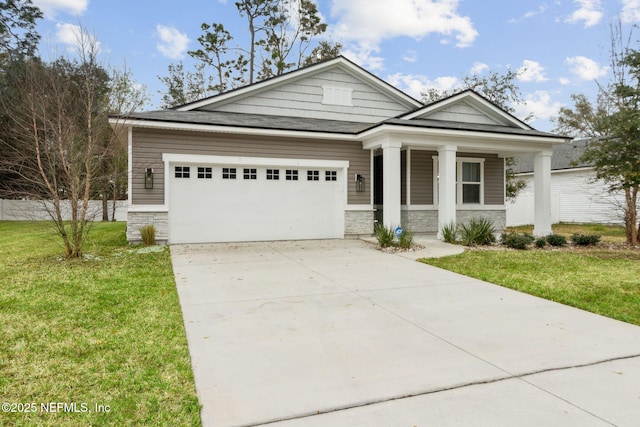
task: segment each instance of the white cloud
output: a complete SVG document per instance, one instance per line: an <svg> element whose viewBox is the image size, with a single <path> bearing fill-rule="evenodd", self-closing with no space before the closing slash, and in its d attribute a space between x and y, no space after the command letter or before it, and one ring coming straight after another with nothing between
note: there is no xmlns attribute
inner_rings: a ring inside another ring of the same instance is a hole
<svg viewBox="0 0 640 427"><path fill-rule="evenodd" d="M570 79L564 77L560 77L562 78L559 78L559 83L562 85L569 85L571 83Z"/></svg>
<svg viewBox="0 0 640 427"><path fill-rule="evenodd" d="M182 33L174 28L158 24L156 27L157 35L160 40L156 46L161 53L163 55L171 59L182 59L190 41L186 34Z"/></svg>
<svg viewBox="0 0 640 427"><path fill-rule="evenodd" d="M518 70L519 75L518 80L525 82L543 82L548 80L544 73L544 68L539 62L530 60L524 60L522 66Z"/></svg>
<svg viewBox="0 0 640 427"><path fill-rule="evenodd" d="M470 71L473 75L481 74L482 73L490 68L488 64L477 62L475 62Z"/></svg>
<svg viewBox="0 0 640 427"><path fill-rule="evenodd" d="M402 59L407 62L412 63L413 63L417 61L417 55L416 51L412 50L406 52Z"/></svg>
<svg viewBox="0 0 640 427"><path fill-rule="evenodd" d="M98 54L101 50L101 43L92 35L87 33L85 29L77 25L66 23L56 23L56 41L66 46L68 51L73 52L83 51L87 53L93 51Z"/></svg>
<svg viewBox="0 0 640 427"><path fill-rule="evenodd" d="M32 3L39 8L48 19L53 19L58 12L65 12L77 16L82 15L86 10L88 6L89 0L33 0Z"/></svg>
<svg viewBox="0 0 640 427"><path fill-rule="evenodd" d="M640 21L640 0L622 0L622 5L623 5L621 13L621 18L623 22L628 23L636 23Z"/></svg>
<svg viewBox="0 0 640 427"><path fill-rule="evenodd" d="M400 73L396 73L387 77L387 81L392 85L402 90L411 96L417 99L421 99L422 98L421 94L425 92L429 89L435 89L439 91L451 90L459 84L459 79L456 77L447 76L439 77L433 80L423 75L409 75Z"/></svg>
<svg viewBox="0 0 640 427"><path fill-rule="evenodd" d="M577 23L584 20L584 26L585 28L593 26L599 23L603 17L603 13L601 9L601 0L574 0L580 7L565 21L569 23Z"/></svg>
<svg viewBox="0 0 640 427"><path fill-rule="evenodd" d="M578 56L574 57L568 57L565 62L570 66L570 71L580 79L583 80L594 80L607 74L609 69L607 66L602 66L593 60L583 56Z"/></svg>
<svg viewBox="0 0 640 427"><path fill-rule="evenodd" d="M418 40L431 34L438 34L447 39L455 39L457 47L466 47L472 45L478 34L470 18L457 13L459 0L395 0L392 6L388 2L365 0L332 0L331 15L338 19L332 26L333 35L344 43L349 51L360 60L359 64L369 66L380 61L374 56L379 50L380 43L384 40L399 37L408 37Z"/></svg>
<svg viewBox="0 0 640 427"><path fill-rule="evenodd" d="M532 114L535 120L548 120L552 117L556 116L558 111L564 105L561 103L553 100L551 94L547 91L537 91L528 95L527 95L524 103L515 107L515 115L520 118L524 118Z"/></svg>
<svg viewBox="0 0 640 427"><path fill-rule="evenodd" d="M513 18L508 20L509 23L518 23L523 21L526 19L532 18L538 15L540 15L546 12L549 7L547 4L544 4L539 6L537 10L531 10L526 12L522 17L518 18Z"/></svg>

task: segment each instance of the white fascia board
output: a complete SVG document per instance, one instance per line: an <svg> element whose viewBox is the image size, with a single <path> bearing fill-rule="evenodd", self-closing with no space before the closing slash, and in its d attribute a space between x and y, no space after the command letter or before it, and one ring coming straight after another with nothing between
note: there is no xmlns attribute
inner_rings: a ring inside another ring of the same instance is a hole
<svg viewBox="0 0 640 427"><path fill-rule="evenodd" d="M356 205L350 204L346 206L345 211L372 211L374 210L374 206L372 204L368 205Z"/></svg>
<svg viewBox="0 0 640 427"><path fill-rule="evenodd" d="M349 161L305 159L279 158L249 157L227 156L203 155L164 153L162 156L163 162L193 164L213 164L224 165L247 166L270 166L314 168L312 167L323 168L341 168L345 169L349 167Z"/></svg>
<svg viewBox="0 0 640 427"><path fill-rule="evenodd" d="M410 120L431 112L437 111L462 100L470 101L470 104L484 111L489 116L499 117L509 123L513 124L519 128L529 130L533 128L530 126L508 113L504 111L472 91L465 91L449 98L429 105L401 117L403 119Z"/></svg>
<svg viewBox="0 0 640 427"><path fill-rule="evenodd" d="M460 147L460 151L467 149L485 149L503 151L508 151L516 153L529 153L549 149L554 145L561 143L558 138L542 136L532 136L513 134L506 134L476 131L409 127L385 124L361 133L358 138L363 140L363 148L368 149L376 148L375 145L381 141L381 134L409 145L421 145L430 146L445 145L449 143L455 143ZM517 146L506 145L513 143L532 145Z"/></svg>
<svg viewBox="0 0 640 427"><path fill-rule="evenodd" d="M142 205L134 204L128 206L128 212L150 213L161 212L168 212L169 210L168 205Z"/></svg>
<svg viewBox="0 0 640 427"><path fill-rule="evenodd" d="M246 87L240 88L177 108L176 111L191 111L211 104L222 103L233 98L240 98L252 92L257 92L266 90L272 87L281 85L285 83L297 80L311 74L315 74L334 67L340 67L346 72L357 76L392 97L414 107L418 107L424 105L398 89L369 73L355 64L342 57L336 58L316 65L293 71L284 75L265 80Z"/></svg>
<svg viewBox="0 0 640 427"><path fill-rule="evenodd" d="M310 67L294 71L281 76L265 80L224 93L185 105L176 109L178 111L191 111L211 104L220 103L232 98L241 97L249 93L268 89L270 87L280 85L285 82L303 77L308 74L317 72L333 66L340 58L325 62L314 67Z"/></svg>
<svg viewBox="0 0 640 427"><path fill-rule="evenodd" d="M213 125L181 123L130 119L128 119L126 124L137 128L158 129L185 131L191 131L234 134L262 136L285 137L311 138L332 140L349 141L358 141L361 139L355 134L347 134L290 130L264 129Z"/></svg>

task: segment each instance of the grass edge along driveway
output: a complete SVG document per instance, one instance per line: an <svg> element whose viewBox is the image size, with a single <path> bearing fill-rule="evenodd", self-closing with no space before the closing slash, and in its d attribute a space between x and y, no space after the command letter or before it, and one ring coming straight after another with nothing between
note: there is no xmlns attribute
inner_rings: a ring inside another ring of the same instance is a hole
<svg viewBox="0 0 640 427"><path fill-rule="evenodd" d="M13 405L0 411L0 425L58 426L119 425L200 426L200 412L181 313L168 248L156 248L156 253L129 247L125 240L125 223L94 223L83 259L65 260L56 236L47 222L0 222L0 401Z"/></svg>
<svg viewBox="0 0 640 427"><path fill-rule="evenodd" d="M586 249L578 248L531 250L526 251L481 249L469 250L462 254L438 259L422 259L421 262L567 305L640 326L640 249L608 248L606 243L617 243L621 242L620 231L612 227L601 227L595 230L603 235L603 244L598 247ZM594 233L593 226L560 225L557 226L560 233L564 231L572 232Z"/></svg>

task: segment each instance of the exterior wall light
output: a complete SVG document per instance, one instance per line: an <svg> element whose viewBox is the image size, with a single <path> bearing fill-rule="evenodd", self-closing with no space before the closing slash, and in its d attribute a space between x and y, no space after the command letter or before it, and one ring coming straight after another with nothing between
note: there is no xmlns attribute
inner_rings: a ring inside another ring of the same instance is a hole
<svg viewBox="0 0 640 427"><path fill-rule="evenodd" d="M360 174L356 174L355 177L356 187L356 191L359 192L364 192L365 190L365 178L364 176Z"/></svg>
<svg viewBox="0 0 640 427"><path fill-rule="evenodd" d="M153 189L153 169L151 168L146 168L145 175L144 188L147 189Z"/></svg>

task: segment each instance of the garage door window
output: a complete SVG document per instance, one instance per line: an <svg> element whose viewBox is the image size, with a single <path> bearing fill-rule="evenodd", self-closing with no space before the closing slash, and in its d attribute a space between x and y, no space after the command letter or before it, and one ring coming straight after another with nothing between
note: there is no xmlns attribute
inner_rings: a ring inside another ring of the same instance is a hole
<svg viewBox="0 0 640 427"><path fill-rule="evenodd" d="M190 178L190 167L184 166L176 166L175 169L175 178Z"/></svg>
<svg viewBox="0 0 640 427"><path fill-rule="evenodd" d="M310 181L319 181L319 171L316 171L310 170L308 171L307 172L307 180Z"/></svg>
<svg viewBox="0 0 640 427"><path fill-rule="evenodd" d="M225 179L231 179L235 180L236 178L236 168L223 168L222 173L222 178Z"/></svg>
<svg viewBox="0 0 640 427"><path fill-rule="evenodd" d="M257 170L255 169L245 168L243 171L243 178L246 180L256 180L257 178Z"/></svg>
<svg viewBox="0 0 640 427"><path fill-rule="evenodd" d="M198 167L198 173L197 175L199 179L212 179L212 168L210 167Z"/></svg>
<svg viewBox="0 0 640 427"><path fill-rule="evenodd" d="M279 180L279 170L277 169L267 169L266 172L266 179L269 180Z"/></svg>
<svg viewBox="0 0 640 427"><path fill-rule="evenodd" d="M337 172L335 171L326 171L325 174L325 180L328 181L337 181Z"/></svg>
<svg viewBox="0 0 640 427"><path fill-rule="evenodd" d="M298 170L286 170L286 180L289 181L297 181L298 179Z"/></svg>

